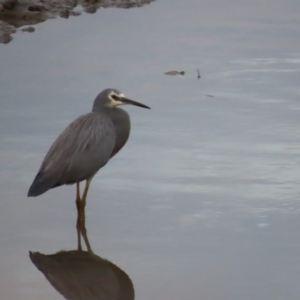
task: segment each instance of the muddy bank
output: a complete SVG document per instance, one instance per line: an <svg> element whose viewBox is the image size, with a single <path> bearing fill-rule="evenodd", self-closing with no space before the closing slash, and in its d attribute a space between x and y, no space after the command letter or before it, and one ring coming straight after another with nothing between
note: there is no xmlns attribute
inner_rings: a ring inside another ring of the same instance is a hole
<svg viewBox="0 0 300 300"><path fill-rule="evenodd" d="M144 5L149 4L155 0L112 0L108 1L94 0L21 0L0 0L0 43L7 44L12 40L12 34L16 32L21 26L30 26L22 29L24 31L33 32L35 29L29 25L33 25L45 21L50 18L54 18L58 16L65 18L69 18L71 16L77 16L84 12L89 13L95 13L100 8L105 8L114 7L126 9L136 7L140 7Z"/></svg>

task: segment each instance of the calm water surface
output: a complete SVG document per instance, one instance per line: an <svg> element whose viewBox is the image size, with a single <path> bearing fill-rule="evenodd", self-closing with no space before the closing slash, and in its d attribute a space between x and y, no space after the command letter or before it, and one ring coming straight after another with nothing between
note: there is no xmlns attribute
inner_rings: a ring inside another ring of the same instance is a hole
<svg viewBox="0 0 300 300"><path fill-rule="evenodd" d="M132 118L132 132L128 144L93 180L88 198L86 225L93 250L97 256L108 259L129 275L135 288L136 299L179 300L205 299L242 300L298 300L300 293L300 184L300 126L299 122L300 106L300 6L298 0L229 1L161 0L141 8L129 9L101 9L93 15L50 20L35 26L36 33L17 33L11 43L0 46L0 190L1 196L0 209L0 300L64 299L30 261L29 250L51 255L61 250L73 250L77 248L76 229L75 186L68 186L52 190L37 198L26 198L27 191L49 146L69 122L82 113L88 112L97 93L107 87L119 88L126 96L151 106L151 111L126 106ZM186 71L185 76L168 76L163 73L171 70ZM197 80L197 67L202 75Z"/></svg>

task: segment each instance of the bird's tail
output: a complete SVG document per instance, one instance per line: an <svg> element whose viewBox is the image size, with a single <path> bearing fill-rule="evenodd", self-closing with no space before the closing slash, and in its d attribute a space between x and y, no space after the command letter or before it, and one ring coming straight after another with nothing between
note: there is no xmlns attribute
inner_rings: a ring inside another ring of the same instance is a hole
<svg viewBox="0 0 300 300"><path fill-rule="evenodd" d="M36 176L32 184L29 189L27 197L33 197L38 196L44 193L55 186L56 179L52 177L48 178L45 177L43 172L39 172Z"/></svg>

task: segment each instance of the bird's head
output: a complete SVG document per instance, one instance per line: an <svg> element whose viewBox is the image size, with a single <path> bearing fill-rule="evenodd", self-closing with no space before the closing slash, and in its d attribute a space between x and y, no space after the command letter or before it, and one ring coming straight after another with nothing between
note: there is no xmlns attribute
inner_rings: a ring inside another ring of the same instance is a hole
<svg viewBox="0 0 300 300"><path fill-rule="evenodd" d="M113 89L105 89L99 94L98 95L94 101L93 107L92 111L96 112L100 110L105 107L108 108L115 108L118 106L122 105L129 104L149 109L151 108L143 104L129 99L125 97L126 96L118 91L119 90Z"/></svg>

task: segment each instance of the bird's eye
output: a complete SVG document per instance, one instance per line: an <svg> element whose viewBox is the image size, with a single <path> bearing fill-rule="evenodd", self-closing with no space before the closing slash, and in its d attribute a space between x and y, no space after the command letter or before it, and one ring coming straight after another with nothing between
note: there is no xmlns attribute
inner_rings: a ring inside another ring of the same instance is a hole
<svg viewBox="0 0 300 300"><path fill-rule="evenodd" d="M112 99L114 100L118 100L120 98L118 96L114 95L112 95Z"/></svg>

